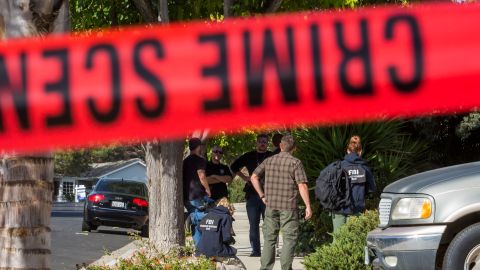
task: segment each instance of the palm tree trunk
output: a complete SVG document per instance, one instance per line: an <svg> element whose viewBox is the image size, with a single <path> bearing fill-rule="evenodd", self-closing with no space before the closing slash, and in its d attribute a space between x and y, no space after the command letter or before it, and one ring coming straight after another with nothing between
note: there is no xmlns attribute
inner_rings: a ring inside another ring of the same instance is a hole
<svg viewBox="0 0 480 270"><path fill-rule="evenodd" d="M51 154L42 154L38 155L5 155L1 158L0 169L0 269L50 269L51 240L50 219L52 204L53 180L54 173L53 158ZM68 10L68 0L53 1L49 0L1 0L0 5L0 38L22 37L46 34L55 31L62 32L69 29Z"/></svg>
<svg viewBox="0 0 480 270"><path fill-rule="evenodd" d="M3 157L1 165L0 184L0 269L48 269L50 265L50 221L53 185L53 158L49 156L21 157L13 156L9 157Z"/></svg>

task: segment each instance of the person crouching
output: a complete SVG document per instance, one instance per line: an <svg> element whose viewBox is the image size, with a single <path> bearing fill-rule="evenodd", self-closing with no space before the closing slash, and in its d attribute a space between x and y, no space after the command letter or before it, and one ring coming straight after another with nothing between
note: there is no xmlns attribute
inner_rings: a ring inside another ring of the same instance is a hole
<svg viewBox="0 0 480 270"><path fill-rule="evenodd" d="M199 226L202 233L196 254L197 256L202 255L209 257L235 257L237 250L230 245L235 243L232 233L233 232L232 228L234 208L229 202L227 198L223 197L217 201L216 206L208 210L206 215L201 221Z"/></svg>
<svg viewBox="0 0 480 270"><path fill-rule="evenodd" d="M235 242L233 229L232 225L234 220L232 216L234 214L235 208L231 205L226 197L217 200L216 207L209 209L207 215L200 221L200 230L203 232L197 249L196 256L204 255L208 257L211 257L225 269L246 269L242 262L236 257L237 250L232 246Z"/></svg>

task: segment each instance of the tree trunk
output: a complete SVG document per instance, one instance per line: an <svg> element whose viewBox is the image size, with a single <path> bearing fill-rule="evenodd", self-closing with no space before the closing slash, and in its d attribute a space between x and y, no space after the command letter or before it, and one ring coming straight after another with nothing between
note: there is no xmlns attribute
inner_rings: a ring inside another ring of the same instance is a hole
<svg viewBox="0 0 480 270"><path fill-rule="evenodd" d="M185 241L183 201L182 165L184 141L177 141L162 143L154 142L147 143L146 148L146 156L147 174L149 189L149 221L150 241L159 251L166 252L172 248L185 245Z"/></svg>
<svg viewBox="0 0 480 270"><path fill-rule="evenodd" d="M182 164L184 145L184 141L173 141L160 143L156 141L146 143L146 156L147 174L149 190L149 235L151 243L160 251L167 252L174 247L183 246L185 242L184 217L183 191L182 170ZM169 23L167 0L159 0L158 18L160 23Z"/></svg>
<svg viewBox="0 0 480 270"><path fill-rule="evenodd" d="M51 242L50 217L51 213L54 169L53 156L48 154L23 156L5 155L1 158L0 169L0 269L50 269ZM63 31L69 29L68 18L68 1L36 0L1 0L0 5L0 37L4 39L14 37L21 37L45 34L54 31Z"/></svg>
<svg viewBox="0 0 480 270"><path fill-rule="evenodd" d="M2 158L0 181L0 269L48 269L50 265L50 221L53 185L53 158L49 156L29 157L24 156L20 157L11 156Z"/></svg>

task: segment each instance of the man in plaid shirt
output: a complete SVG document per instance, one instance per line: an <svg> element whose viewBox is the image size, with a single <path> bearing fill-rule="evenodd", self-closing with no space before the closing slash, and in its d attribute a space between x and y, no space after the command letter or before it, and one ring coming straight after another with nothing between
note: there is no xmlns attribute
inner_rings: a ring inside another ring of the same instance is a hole
<svg viewBox="0 0 480 270"><path fill-rule="evenodd" d="M312 214L309 198L306 173L300 160L292 156L292 153L295 149L295 140L290 134L283 136L280 145L281 153L266 159L256 168L251 177L251 181L255 189L266 205L265 217L263 226L264 240L264 245L261 260L261 269L272 269L275 262L275 247L280 229L282 230L283 240L283 246L280 259L281 265L281 269L291 269L294 255L294 250L297 243L299 227L299 216L297 204L299 193L302 198L306 206L305 219L311 218ZM259 180L265 174L265 191L263 191Z"/></svg>

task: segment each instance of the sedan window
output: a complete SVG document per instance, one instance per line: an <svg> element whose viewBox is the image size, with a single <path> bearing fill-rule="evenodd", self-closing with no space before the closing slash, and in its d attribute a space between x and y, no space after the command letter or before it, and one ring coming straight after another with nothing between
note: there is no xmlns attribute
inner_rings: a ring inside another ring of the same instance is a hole
<svg viewBox="0 0 480 270"><path fill-rule="evenodd" d="M129 194L141 196L145 197L146 196L144 186L144 184L139 182L125 181L110 181L106 180L108 181L100 181L97 186L96 189L97 192L109 192L116 193Z"/></svg>

